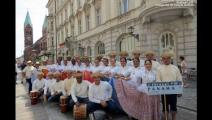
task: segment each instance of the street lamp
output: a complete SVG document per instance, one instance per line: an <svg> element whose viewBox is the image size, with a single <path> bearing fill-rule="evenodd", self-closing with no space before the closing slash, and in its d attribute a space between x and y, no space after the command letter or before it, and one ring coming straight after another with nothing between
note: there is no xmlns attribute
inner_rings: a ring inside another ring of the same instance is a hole
<svg viewBox="0 0 212 120"><path fill-rule="evenodd" d="M132 36L138 40L139 40L139 34L135 34L133 33L134 31L134 27L132 26L131 25L128 29L128 33Z"/></svg>

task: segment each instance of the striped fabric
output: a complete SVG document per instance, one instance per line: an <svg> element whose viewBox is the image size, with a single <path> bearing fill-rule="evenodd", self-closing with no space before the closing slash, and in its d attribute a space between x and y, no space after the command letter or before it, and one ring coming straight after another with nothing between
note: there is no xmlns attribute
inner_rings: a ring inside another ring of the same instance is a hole
<svg viewBox="0 0 212 120"><path fill-rule="evenodd" d="M136 90L136 87L132 86L125 81L123 80L118 79L115 83L115 87L118 99L124 111L129 115L137 119L142 120L160 120L160 97L158 96L148 96L147 94L140 92Z"/></svg>

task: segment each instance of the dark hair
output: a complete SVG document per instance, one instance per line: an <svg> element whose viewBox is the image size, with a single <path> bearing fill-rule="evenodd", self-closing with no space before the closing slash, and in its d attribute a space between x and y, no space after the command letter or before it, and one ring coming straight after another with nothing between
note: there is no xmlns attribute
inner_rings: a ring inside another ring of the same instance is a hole
<svg viewBox="0 0 212 120"><path fill-rule="evenodd" d="M145 60L144 64L147 64L145 63L150 62L152 65L152 61L150 60Z"/></svg>
<svg viewBox="0 0 212 120"><path fill-rule="evenodd" d="M125 60L126 63L127 61L126 57L120 57L120 62L122 58L123 59Z"/></svg>
<svg viewBox="0 0 212 120"><path fill-rule="evenodd" d="M180 60L184 60L185 59L184 56L180 56Z"/></svg>

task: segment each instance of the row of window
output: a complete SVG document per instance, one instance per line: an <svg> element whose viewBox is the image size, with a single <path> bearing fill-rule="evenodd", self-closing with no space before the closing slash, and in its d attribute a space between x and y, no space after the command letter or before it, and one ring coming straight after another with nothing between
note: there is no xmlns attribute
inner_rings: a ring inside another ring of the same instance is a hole
<svg viewBox="0 0 212 120"><path fill-rule="evenodd" d="M116 44L117 44L116 48L117 47L116 51L120 52L121 51L125 51L132 52L136 47L136 40L132 37L128 35L126 35L119 39ZM160 48L161 52L160 50L161 53L163 49L167 49L167 48L174 51L172 52L175 52L175 41L174 34L168 31L167 32L163 32L160 37ZM99 42L96 43L95 48L95 55L104 55L105 53L105 45L104 43L99 41ZM88 56L92 56L92 50L90 46L88 46L87 49L87 54ZM80 55L84 56L85 50L85 48L79 48L79 55Z"/></svg>
<svg viewBox="0 0 212 120"><path fill-rule="evenodd" d="M64 23L68 18L68 12L67 8L64 8L64 12L60 12L62 13L58 14L57 19L57 26ZM129 1L130 0L120 0L119 5L120 3L119 7L120 6L119 14L122 14L128 11ZM95 22L96 24L95 25L97 26L101 24L102 23L101 16L102 18L101 7L97 7L99 8L96 8L95 13L95 18L96 22ZM91 27L91 19L90 14L89 14L85 16L85 30L88 31ZM81 17L79 17L77 22L78 32L76 33L81 34L83 32L82 27L83 29L82 22ZM73 14L73 4L72 2L70 9L70 14ZM82 6L82 1L80 0L78 0L78 6ZM53 28L53 23L51 25L52 27L50 28ZM73 31L70 33L73 33L74 30L70 30ZM63 1L59 2L61 4L62 2ZM65 15L65 19L64 17Z"/></svg>

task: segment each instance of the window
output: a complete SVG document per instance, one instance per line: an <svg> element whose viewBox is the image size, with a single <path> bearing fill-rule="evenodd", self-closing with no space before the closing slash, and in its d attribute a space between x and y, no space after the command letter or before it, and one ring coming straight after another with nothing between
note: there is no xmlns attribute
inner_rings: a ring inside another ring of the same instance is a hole
<svg viewBox="0 0 212 120"><path fill-rule="evenodd" d="M160 37L160 53L162 53L164 49L168 49L173 51L174 53L175 51L175 42L174 38L175 38L173 33L172 33L168 31L167 32L163 32Z"/></svg>
<svg viewBox="0 0 212 120"><path fill-rule="evenodd" d="M96 10L96 24L97 26L101 24L101 17L100 8L99 8L97 9Z"/></svg>
<svg viewBox="0 0 212 120"><path fill-rule="evenodd" d="M90 28L90 16L88 16L90 15L86 16L86 30L87 32Z"/></svg>
<svg viewBox="0 0 212 120"><path fill-rule="evenodd" d="M105 47L104 43L100 42L98 42L96 46L97 55L100 55L105 54Z"/></svg>
<svg viewBox="0 0 212 120"><path fill-rule="evenodd" d="M121 39L118 43L119 52L122 51L127 51L131 52L136 46L135 45L136 41L135 38L131 37L133 36L126 35L121 38Z"/></svg>
<svg viewBox="0 0 212 120"><path fill-rule="evenodd" d="M123 14L127 12L128 11L128 7L129 1L127 0L121 0L123 1L119 3L120 5L119 4L120 8L120 13Z"/></svg>
<svg viewBox="0 0 212 120"><path fill-rule="evenodd" d="M81 20L78 20L78 34L81 34L82 32Z"/></svg>

